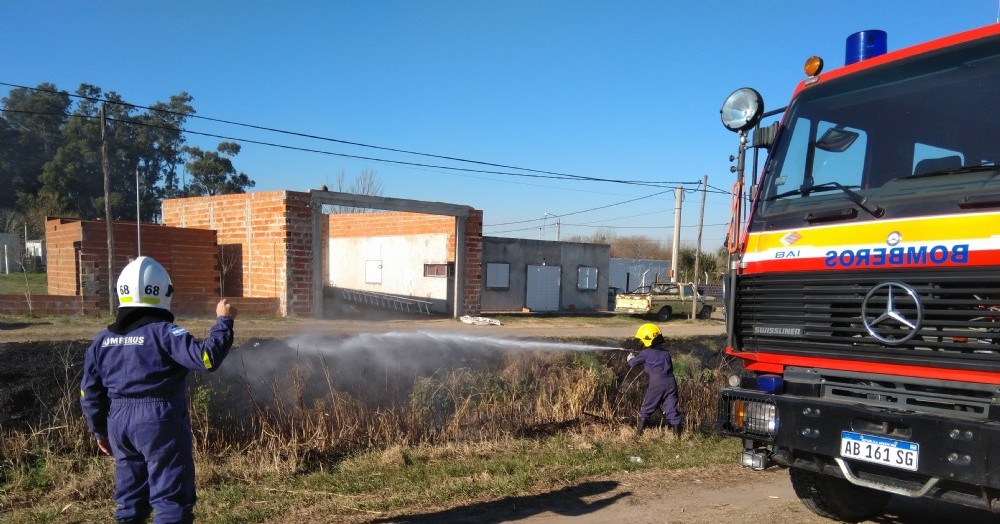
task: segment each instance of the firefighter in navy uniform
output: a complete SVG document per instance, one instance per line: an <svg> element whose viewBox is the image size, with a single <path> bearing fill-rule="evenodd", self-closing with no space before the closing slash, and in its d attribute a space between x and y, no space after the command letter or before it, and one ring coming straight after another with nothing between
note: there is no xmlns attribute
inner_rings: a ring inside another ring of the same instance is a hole
<svg viewBox="0 0 1000 524"><path fill-rule="evenodd" d="M674 376L671 356L664 346L665 341L659 328L653 323L641 325L635 336L644 348L637 353L629 353L627 362L630 367L642 365L649 379L645 397L640 409L636 432L637 437L641 435L648 419L657 409L661 409L665 420L674 435L680 437L682 429L682 418L678 408L679 401L676 381Z"/></svg>
<svg viewBox="0 0 1000 524"><path fill-rule="evenodd" d="M121 523L143 523L155 509L154 523L186 523L194 521L193 510L196 500L192 436L185 389L188 370L215 371L228 354L233 342L233 320L235 312L224 298L216 306L217 319L206 340L199 341L185 329L174 324L170 306L173 290L169 276L160 264L148 257L139 257L124 268L117 282L117 292L120 304L116 321L101 332L87 349L81 387L81 403L87 423L101 451L115 458L115 519Z"/></svg>

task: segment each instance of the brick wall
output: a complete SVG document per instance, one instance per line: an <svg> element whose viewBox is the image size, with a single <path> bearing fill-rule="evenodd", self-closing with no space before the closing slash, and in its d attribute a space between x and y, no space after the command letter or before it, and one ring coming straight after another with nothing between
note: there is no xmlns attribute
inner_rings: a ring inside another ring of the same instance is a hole
<svg viewBox="0 0 1000 524"><path fill-rule="evenodd" d="M229 303L236 308L238 316L279 316L279 298L226 297ZM179 316L214 316L219 296L204 296L184 301L182 307L178 307L176 302L172 303L171 311Z"/></svg>
<svg viewBox="0 0 1000 524"><path fill-rule="evenodd" d="M23 295L0 295L0 314L7 315L81 315L96 316L100 311L96 300L78 296L54 295L31 295L30 300L30 306L27 298Z"/></svg>
<svg viewBox="0 0 1000 524"><path fill-rule="evenodd" d="M168 272L175 290L171 305L171 311L181 314L204 314L203 302L209 301L214 306L207 312L212 312L219 295L219 265L215 231L190 230L151 224L141 224L137 236L136 223L116 221L113 225L114 245L114 273L110 281L115 282L122 269L138 254L141 240L141 254L157 260ZM84 314L93 302L99 311L109 311L107 229L106 222L56 218L46 220L46 242L54 256L49 258L48 273L48 290L50 295L75 295L84 297Z"/></svg>
<svg viewBox="0 0 1000 524"><path fill-rule="evenodd" d="M387 212L335 214L329 215L325 222L329 238L359 237L396 236L449 233L448 252L448 262L454 262L455 240L455 218L450 216L432 215L408 212ZM481 212L480 214L480 232L481 230Z"/></svg>
<svg viewBox="0 0 1000 524"><path fill-rule="evenodd" d="M82 223L78 220L56 219L47 219L45 236L48 254L47 272L48 286L48 293L52 295L76 296L81 294L78 266L78 253L82 239Z"/></svg>
<svg viewBox="0 0 1000 524"><path fill-rule="evenodd" d="M287 192L285 209L286 237L285 241L286 253L286 265L288 272L286 279L287 307L287 315L296 316L313 316L312 290L313 278L312 273L313 245L311 196L307 193ZM321 257L321 253L316 253L315 257Z"/></svg>
<svg viewBox="0 0 1000 524"><path fill-rule="evenodd" d="M463 282L464 295L461 311L463 315L479 315L481 311L481 303L483 284L483 271L482 255L483 245L482 234L483 214L482 210L472 210L466 220L465 229L464 278Z"/></svg>
<svg viewBox="0 0 1000 524"><path fill-rule="evenodd" d="M310 316L312 312L311 244L312 240L310 198L307 193L280 191L174 199L165 199L162 204L163 223L176 227L215 230L218 236L224 289L226 297L278 298L280 315Z"/></svg>

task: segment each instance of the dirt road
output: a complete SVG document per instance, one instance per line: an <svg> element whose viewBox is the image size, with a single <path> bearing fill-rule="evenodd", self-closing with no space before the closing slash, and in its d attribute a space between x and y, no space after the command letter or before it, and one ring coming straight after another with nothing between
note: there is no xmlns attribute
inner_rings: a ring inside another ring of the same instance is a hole
<svg viewBox="0 0 1000 524"><path fill-rule="evenodd" d="M771 524L810 524L835 522L815 515L803 506L795 496L786 471L781 469L757 472L730 465L685 470L637 472L567 487L540 495L506 499L442 510L375 519L372 523L421 524L442 523L495 524L513 522L524 524L602 524L612 522L632 524L707 524L756 522ZM876 524L933 524L955 522L966 524L997 523L998 515L949 504L893 498L884 517L865 522Z"/></svg>

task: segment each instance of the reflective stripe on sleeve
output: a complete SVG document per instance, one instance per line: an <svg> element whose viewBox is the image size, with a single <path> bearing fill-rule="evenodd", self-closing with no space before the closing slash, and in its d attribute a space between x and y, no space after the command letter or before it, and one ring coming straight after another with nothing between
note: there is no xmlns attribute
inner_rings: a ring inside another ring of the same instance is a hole
<svg viewBox="0 0 1000 524"><path fill-rule="evenodd" d="M202 355L202 359L206 370L210 370L212 369L212 365L210 357L208 352L203 350Z"/></svg>

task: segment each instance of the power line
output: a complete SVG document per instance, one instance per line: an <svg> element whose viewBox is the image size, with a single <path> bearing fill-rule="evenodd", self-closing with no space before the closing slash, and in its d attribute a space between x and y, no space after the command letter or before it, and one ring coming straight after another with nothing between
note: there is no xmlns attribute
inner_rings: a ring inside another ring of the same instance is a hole
<svg viewBox="0 0 1000 524"><path fill-rule="evenodd" d="M277 133L355 146L400 153L515 170L550 176L539 176L535 178L569 179L659 187L663 184L680 185L700 184L700 182L663 182L636 180L624 180L582 176L467 159L451 156L426 153L363 143L257 125L175 111L163 108L157 108L102 98L36 88L0 81L0 85L46 93L64 94L70 97L79 98L96 102L103 102L180 116ZM336 156L381 162L399 163L405 165L426 166L426 164L387 160L354 155L338 154L309 149L250 140L241 140L245 142L310 152L332 154ZM509 173L481 170L464 170L470 172L512 175ZM184 131L184 132L219 138L219 135ZM459 168L451 168L440 166L445 169L463 170Z"/></svg>
<svg viewBox="0 0 1000 524"><path fill-rule="evenodd" d="M611 226L603 225L581 224L570 224L562 223L562 227L588 227L614 229L645 229L668 230L672 230L674 226ZM493 232L488 233L491 235L535 230L540 228L540 226L533 226L522 228ZM705 227L729 225L727 223L720 223L718 224L706 224ZM681 228L685 228L698 227L698 224L693 224L689 225L682 225Z"/></svg>
<svg viewBox="0 0 1000 524"><path fill-rule="evenodd" d="M558 218L585 213L588 212L624 204L631 203L641 200L661 195L672 190L666 190L660 192L636 198L584 210L567 213L557 215L549 213L554 217ZM483 227L496 227L506 225L511 225L532 222L540 220L546 220L546 218L540 219L532 219L528 220L486 225Z"/></svg>
<svg viewBox="0 0 1000 524"><path fill-rule="evenodd" d="M185 128L165 126L125 119L106 118L110 121L145 127L174 131L185 134L203 136L225 140L259 145L289 150L333 156L413 167L417 167L474 173L531 178L563 180L588 181L614 183L661 188L665 185L692 184L700 184L700 182L654 182L632 181L592 177L583 177L571 175L549 175L526 173L518 173L447 166L363 156L281 144L190 130ZM73 118L95 119L94 116L73 114L67 115L19 110L5 109L0 109L0 111L11 113L30 114L42 116L62 116Z"/></svg>

